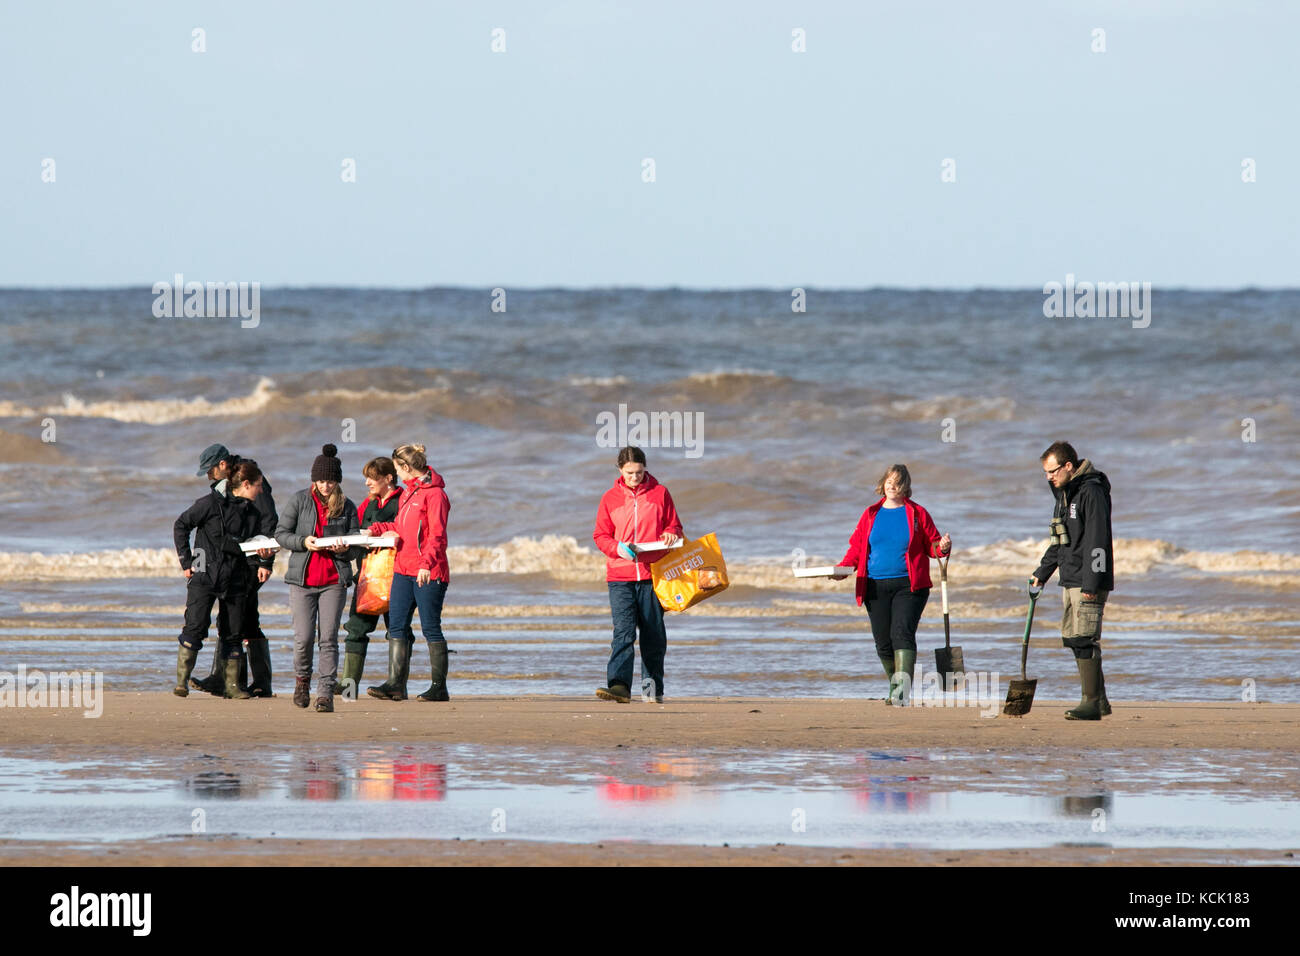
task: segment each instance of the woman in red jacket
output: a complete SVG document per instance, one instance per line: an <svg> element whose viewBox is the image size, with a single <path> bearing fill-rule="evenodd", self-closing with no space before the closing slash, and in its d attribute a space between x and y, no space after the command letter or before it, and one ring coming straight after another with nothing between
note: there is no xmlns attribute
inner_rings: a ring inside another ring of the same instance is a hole
<svg viewBox="0 0 1300 956"><path fill-rule="evenodd" d="M634 661L634 647L639 627L643 672L642 699L662 702L664 682L663 667L666 645L663 611L652 584L650 566L668 552L634 553L629 546L636 542L673 542L683 536L682 527L668 490L646 471L646 457L640 448L633 446L622 448L618 457L619 476L613 487L600 498L593 535L596 545L607 557L607 578L613 622L613 642L607 670L607 685L595 691L599 698L629 703Z"/></svg>
<svg viewBox="0 0 1300 956"><path fill-rule="evenodd" d="M392 461L403 487L395 521L374 523L366 530L373 536L396 530L398 542L388 616L389 679L382 685L368 689L369 696L396 701L405 700L413 638L411 623L418 606L423 634L428 644L432 673L432 686L418 697L425 701L449 701L446 685L448 653L441 627L441 613L450 575L447 558L447 525L449 502L442 477L427 464L424 444L404 444L393 450Z"/></svg>
<svg viewBox="0 0 1300 956"><path fill-rule="evenodd" d="M916 659L915 633L931 590L929 558L948 555L952 546L949 535L941 536L927 510L911 500L911 477L905 465L895 463L883 475L874 490L883 497L864 511L850 540L848 550L839 565L855 567L857 604L866 602L878 655L890 683L888 703L906 705L907 679L911 677Z"/></svg>

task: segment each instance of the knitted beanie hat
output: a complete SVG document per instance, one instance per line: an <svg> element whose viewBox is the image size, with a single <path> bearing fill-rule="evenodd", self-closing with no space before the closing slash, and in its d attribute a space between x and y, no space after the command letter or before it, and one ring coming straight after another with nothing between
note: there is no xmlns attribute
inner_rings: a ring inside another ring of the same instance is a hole
<svg viewBox="0 0 1300 956"><path fill-rule="evenodd" d="M315 459L311 470L311 481L328 480L338 482L342 482L342 471L341 462L337 457L337 447L332 444L325 444L322 448L322 454Z"/></svg>

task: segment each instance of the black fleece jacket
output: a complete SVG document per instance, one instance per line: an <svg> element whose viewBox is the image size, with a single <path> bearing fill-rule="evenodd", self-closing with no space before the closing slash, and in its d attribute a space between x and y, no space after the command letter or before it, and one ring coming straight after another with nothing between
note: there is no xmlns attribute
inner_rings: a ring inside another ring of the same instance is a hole
<svg viewBox="0 0 1300 956"><path fill-rule="evenodd" d="M243 498L223 496L212 489L192 505L176 519L173 530L174 542L182 569L190 569L196 558L190 547L190 533L194 532L195 548L203 550L203 571L196 570L190 581L209 587L219 594L235 594L245 592L256 579L255 573L239 546L240 542L258 534L263 520L253 503Z"/></svg>
<svg viewBox="0 0 1300 956"><path fill-rule="evenodd" d="M1111 486L1105 474L1095 469L1090 461L1085 458L1072 479L1060 489L1053 489L1056 500L1054 516L1063 519L1070 539L1069 545L1049 545L1034 576L1044 584L1058 568L1060 587L1080 588L1084 592L1112 591L1114 587L1111 517Z"/></svg>

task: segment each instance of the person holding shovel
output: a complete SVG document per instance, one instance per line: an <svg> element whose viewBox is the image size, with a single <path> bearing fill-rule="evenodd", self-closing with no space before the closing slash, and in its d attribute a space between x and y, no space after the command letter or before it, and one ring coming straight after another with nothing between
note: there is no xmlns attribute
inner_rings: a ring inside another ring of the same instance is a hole
<svg viewBox="0 0 1300 956"><path fill-rule="evenodd" d="M874 490L883 497L864 511L850 540L847 552L838 565L856 568L856 595L858 606L866 603L878 656L889 682L888 704L905 706L916 657L916 630L931 589L929 558L947 556L951 550L950 535L940 535L929 512L911 499L911 477L906 465L893 464L881 477Z"/></svg>
<svg viewBox="0 0 1300 956"><path fill-rule="evenodd" d="M1064 713L1067 719L1098 720L1112 712L1105 691L1100 640L1102 618L1107 597L1114 588L1110 481L1086 459L1080 462L1071 443L1057 440L1039 458L1056 502L1050 529L1050 544L1033 576L1032 587L1042 587L1057 570L1063 594L1062 643L1074 653L1081 680L1081 701L1077 707Z"/></svg>
<svg viewBox="0 0 1300 956"><path fill-rule="evenodd" d="M640 447L630 446L621 449L617 459L618 477L599 502L593 534L594 543L607 558L606 572L613 624L613 637L607 671L607 685L596 690L597 698L628 704L634 664L634 645L640 632L643 675L642 699L662 702L664 687L663 669L666 645L663 610L653 586L650 566L669 552L665 551L636 552L631 547L636 543L660 542L668 545L683 537L683 529L670 493L646 469L646 456Z"/></svg>

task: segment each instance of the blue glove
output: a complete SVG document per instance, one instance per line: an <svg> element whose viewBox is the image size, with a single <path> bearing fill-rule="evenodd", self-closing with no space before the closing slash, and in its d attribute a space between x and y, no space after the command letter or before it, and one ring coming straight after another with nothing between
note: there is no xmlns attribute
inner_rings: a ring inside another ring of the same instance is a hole
<svg viewBox="0 0 1300 956"><path fill-rule="evenodd" d="M629 543L625 542L619 542L617 546L617 553L622 557L628 560L635 560L636 556L629 546Z"/></svg>

